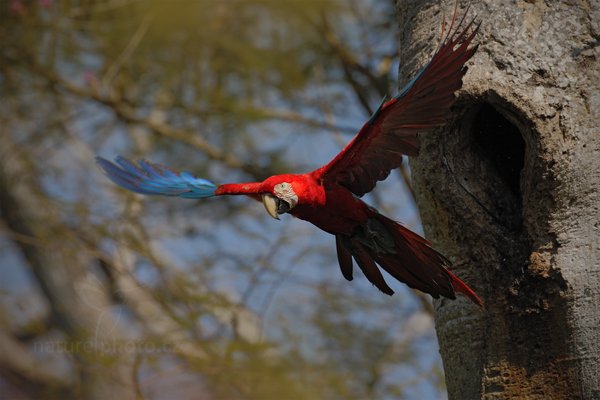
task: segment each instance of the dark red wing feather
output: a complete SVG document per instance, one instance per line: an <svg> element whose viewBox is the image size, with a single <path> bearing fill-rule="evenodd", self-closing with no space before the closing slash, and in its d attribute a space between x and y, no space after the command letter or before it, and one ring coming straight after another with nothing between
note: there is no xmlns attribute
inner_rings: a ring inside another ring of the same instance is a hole
<svg viewBox="0 0 600 400"><path fill-rule="evenodd" d="M454 99L454 92L462 87L462 78L466 72L464 65L476 51L477 46L468 47L480 27L471 22L462 30L460 22L455 29L451 26L448 34L428 65L407 86L399 96L383 104L347 146L327 165L313 172L317 178L322 179L324 183L328 182L341 184L360 197L373 189L377 181L385 179L392 169L399 167L402 161L402 155L417 155L419 147L417 134L437 126L444 124L450 113L450 107ZM456 20L454 15L452 23Z"/></svg>
<svg viewBox="0 0 600 400"><path fill-rule="evenodd" d="M336 246L338 261L342 274L346 280L351 281L353 280L353 266L352 255L342 242L343 241L342 236L336 234Z"/></svg>
<svg viewBox="0 0 600 400"><path fill-rule="evenodd" d="M369 281L384 293L391 296L395 292L389 287L375 262L364 247L358 242L354 241L352 244L352 251L353 255L356 260L359 267L363 272Z"/></svg>

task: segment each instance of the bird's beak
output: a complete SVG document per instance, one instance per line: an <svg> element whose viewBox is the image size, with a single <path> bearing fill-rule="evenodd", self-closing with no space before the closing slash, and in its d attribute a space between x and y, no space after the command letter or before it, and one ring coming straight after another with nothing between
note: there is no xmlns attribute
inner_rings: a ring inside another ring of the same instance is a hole
<svg viewBox="0 0 600 400"><path fill-rule="evenodd" d="M269 215L278 220L280 219L278 215L278 206L276 197L270 194L263 194L262 197L263 204L265 208Z"/></svg>

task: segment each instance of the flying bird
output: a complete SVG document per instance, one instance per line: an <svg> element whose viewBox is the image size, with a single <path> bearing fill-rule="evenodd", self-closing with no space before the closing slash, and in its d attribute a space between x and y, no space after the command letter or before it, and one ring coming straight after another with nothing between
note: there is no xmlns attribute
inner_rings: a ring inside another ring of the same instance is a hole
<svg viewBox="0 0 600 400"><path fill-rule="evenodd" d="M388 101L384 101L356 135L335 158L326 165L308 173L274 175L260 182L222 184L218 186L207 180L195 177L187 172L176 172L166 167L143 160L134 163L117 156L114 163L97 156L97 162L111 180L124 188L140 194L174 196L191 199L197 199L227 195L246 195L262 200L267 213L277 220L281 214L287 213L306 221L335 236L337 255L342 275L349 281L353 279L353 259L371 283L384 293L390 295L394 293L385 280L379 267L396 279L435 298L443 297L455 299L455 293L460 293L479 306L484 304L476 293L449 270L450 262L425 239L384 215L359 198L369 192L394 169L401 165L403 155L416 156L419 149L418 134L444 124L450 114L450 109L467 69L465 64L476 51L478 45L470 46L480 26L473 21L463 24L466 14L456 23L456 9L446 35L443 22L441 43L431 60L397 96Z"/></svg>

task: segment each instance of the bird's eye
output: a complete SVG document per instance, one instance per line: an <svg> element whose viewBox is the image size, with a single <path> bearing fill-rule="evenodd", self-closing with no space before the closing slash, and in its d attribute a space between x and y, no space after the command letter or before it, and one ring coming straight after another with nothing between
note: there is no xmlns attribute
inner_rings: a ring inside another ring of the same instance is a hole
<svg viewBox="0 0 600 400"><path fill-rule="evenodd" d="M277 203L278 207L278 212L281 214L289 211L297 205L298 201L298 197L295 193L293 189L291 184L287 182L283 182L274 186L273 191L274 195L281 201L281 203Z"/></svg>

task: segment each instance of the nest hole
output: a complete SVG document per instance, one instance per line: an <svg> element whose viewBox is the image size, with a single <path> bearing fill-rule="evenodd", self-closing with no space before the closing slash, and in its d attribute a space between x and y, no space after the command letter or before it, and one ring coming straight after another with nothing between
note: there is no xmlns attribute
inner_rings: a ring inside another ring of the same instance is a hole
<svg viewBox="0 0 600 400"><path fill-rule="evenodd" d="M519 128L512 123L492 106L484 102L475 113L471 127L474 144L479 148L480 155L488 159L498 175L511 192L514 197L520 201L521 197L521 173L524 167L525 147L525 142Z"/></svg>

